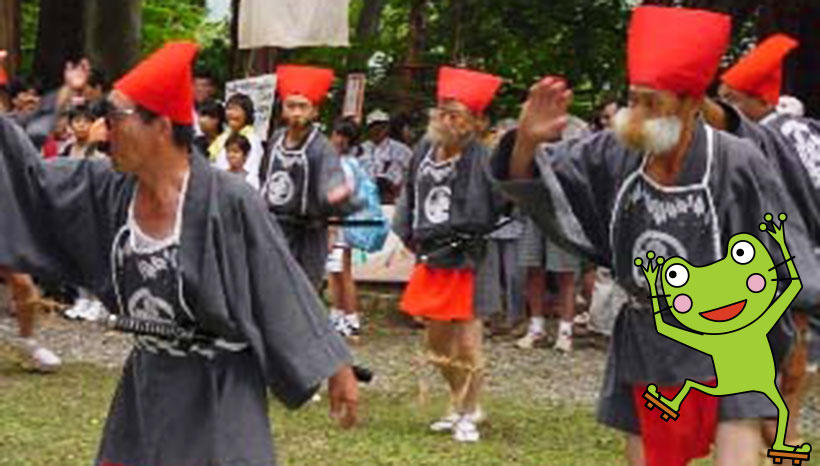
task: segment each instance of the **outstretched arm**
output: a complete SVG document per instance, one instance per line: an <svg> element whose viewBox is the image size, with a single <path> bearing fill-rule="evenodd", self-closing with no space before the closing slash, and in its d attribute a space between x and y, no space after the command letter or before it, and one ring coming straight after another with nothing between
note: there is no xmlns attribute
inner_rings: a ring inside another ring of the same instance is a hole
<svg viewBox="0 0 820 466"><path fill-rule="evenodd" d="M761 328L767 332L773 327L794 300L803 287L793 259L788 249L785 238L784 226L787 216L785 213L780 213L778 217L780 221L780 225L775 225L773 221L773 217L770 212L765 215L765 222L759 225L761 231L766 231L779 245L787 267L790 282L786 289L780 294L767 310L754 325Z"/></svg>
<svg viewBox="0 0 820 466"><path fill-rule="evenodd" d="M705 338L703 335L685 330L671 325L665 322L662 317L662 312L670 310L661 304L666 295L659 295L657 289L657 277L661 270L664 262L664 258L660 256L656 257L654 251L647 251L647 265L643 268L643 259L637 257L634 262L636 266L641 268L647 281L650 291L650 297L657 332L666 337L686 345L702 352L705 345ZM655 264L653 268L652 261L655 258Z"/></svg>
<svg viewBox="0 0 820 466"><path fill-rule="evenodd" d="M116 174L105 162L62 160L44 163L38 153L21 129L5 118L0 117L0 263L16 270L97 289L108 276L108 252L115 223L113 216L130 196L122 188L126 177Z"/></svg>

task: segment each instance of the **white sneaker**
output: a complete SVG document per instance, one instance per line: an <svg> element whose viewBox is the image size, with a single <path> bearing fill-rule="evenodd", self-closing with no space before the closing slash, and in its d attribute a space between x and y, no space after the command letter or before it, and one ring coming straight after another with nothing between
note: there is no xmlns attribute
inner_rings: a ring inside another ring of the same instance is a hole
<svg viewBox="0 0 820 466"><path fill-rule="evenodd" d="M566 333L559 333L556 341L554 345L554 349L559 351L563 353L568 353L572 351L572 334Z"/></svg>
<svg viewBox="0 0 820 466"><path fill-rule="evenodd" d="M357 343L361 335L361 323L357 314L349 314L344 319L348 334L347 338Z"/></svg>
<svg viewBox="0 0 820 466"><path fill-rule="evenodd" d="M475 411L466 414L462 416L477 425L481 424L486 418L486 417L483 411L480 407L477 407Z"/></svg>
<svg viewBox="0 0 820 466"><path fill-rule="evenodd" d="M590 320L590 316L588 312L584 312L575 316L573 323L578 326L586 326L588 325Z"/></svg>
<svg viewBox="0 0 820 466"><path fill-rule="evenodd" d="M81 313L78 318L88 321L93 322L99 319L104 313L104 308L101 302L96 300L92 300L94 301L89 301L89 303Z"/></svg>
<svg viewBox="0 0 820 466"><path fill-rule="evenodd" d="M32 340L27 340L23 342L22 348L25 358L24 365L27 367L39 372L48 373L54 372L61 366L62 362L58 356L50 350L40 345L36 342Z"/></svg>
<svg viewBox="0 0 820 466"><path fill-rule="evenodd" d="M531 349L539 342L546 338L546 334L543 332L537 332L529 330L526 335L516 341L516 346L521 349Z"/></svg>
<svg viewBox="0 0 820 466"><path fill-rule="evenodd" d="M458 420L453 428L453 439L458 442L463 442L472 443L476 442L480 439L480 435L475 422L474 422L467 416L463 416Z"/></svg>
<svg viewBox="0 0 820 466"><path fill-rule="evenodd" d="M430 426L430 430L434 432L447 432L452 431L456 423L459 421L460 417L457 413L451 413L437 421L433 422Z"/></svg>
<svg viewBox="0 0 820 466"><path fill-rule="evenodd" d="M342 318L335 322L334 327L337 332L347 339L351 334L351 329L346 319Z"/></svg>
<svg viewBox="0 0 820 466"><path fill-rule="evenodd" d="M65 317L72 319L80 319L86 312L91 303L88 299L84 298L80 298L75 301L73 306L64 312Z"/></svg>

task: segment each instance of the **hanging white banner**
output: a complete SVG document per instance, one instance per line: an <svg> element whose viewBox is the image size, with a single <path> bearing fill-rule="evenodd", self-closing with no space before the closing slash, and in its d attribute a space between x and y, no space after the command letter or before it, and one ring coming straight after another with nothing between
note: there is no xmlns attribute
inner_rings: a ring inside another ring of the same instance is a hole
<svg viewBox="0 0 820 466"><path fill-rule="evenodd" d="M239 19L239 48L244 49L267 47L276 47L289 48L319 46L349 46L349 33L348 16L349 0L242 0L240 4Z"/></svg>

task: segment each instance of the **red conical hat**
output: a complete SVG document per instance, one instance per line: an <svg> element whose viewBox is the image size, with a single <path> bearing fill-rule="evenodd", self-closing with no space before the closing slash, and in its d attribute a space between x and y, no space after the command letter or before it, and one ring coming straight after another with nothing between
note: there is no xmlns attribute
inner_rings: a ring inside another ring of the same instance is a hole
<svg viewBox="0 0 820 466"><path fill-rule="evenodd" d="M462 103L476 114L482 114L492 101L503 81L500 77L485 73L470 70L447 67L441 67L438 76L438 100L453 99Z"/></svg>
<svg viewBox="0 0 820 466"><path fill-rule="evenodd" d="M173 123L188 125L193 124L194 94L192 80L192 64L199 47L193 42L171 42L166 44L143 61L114 84L115 88L143 107L159 115L169 117Z"/></svg>
<svg viewBox="0 0 820 466"><path fill-rule="evenodd" d="M773 105L777 104L779 99L782 85L782 64L785 56L799 45L798 41L784 34L775 34L762 42L753 50L740 60L721 77L722 82L735 89L760 98Z"/></svg>
<svg viewBox="0 0 820 466"><path fill-rule="evenodd" d="M333 70L308 66L292 65L281 65L276 68L277 82L277 89L280 96L283 100L289 96L294 95L302 95L311 101L315 105L320 104L327 95L335 76Z"/></svg>
<svg viewBox="0 0 820 466"><path fill-rule="evenodd" d="M628 31L628 67L630 84L647 86L654 89L671 91L675 93L699 97L703 95L714 78L723 55L729 44L732 20L727 15L701 10L669 7L645 6L636 8L633 12Z"/></svg>

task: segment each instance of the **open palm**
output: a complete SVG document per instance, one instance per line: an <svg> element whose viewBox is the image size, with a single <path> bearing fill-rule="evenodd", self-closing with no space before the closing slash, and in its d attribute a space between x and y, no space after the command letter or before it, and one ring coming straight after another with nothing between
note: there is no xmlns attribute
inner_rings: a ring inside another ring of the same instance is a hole
<svg viewBox="0 0 820 466"><path fill-rule="evenodd" d="M567 109L572 99L572 92L566 88L564 81L558 78L548 77L531 87L528 99L524 105L519 120L519 135L535 142L548 142L560 139L562 131L567 123Z"/></svg>

